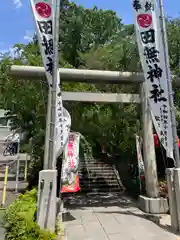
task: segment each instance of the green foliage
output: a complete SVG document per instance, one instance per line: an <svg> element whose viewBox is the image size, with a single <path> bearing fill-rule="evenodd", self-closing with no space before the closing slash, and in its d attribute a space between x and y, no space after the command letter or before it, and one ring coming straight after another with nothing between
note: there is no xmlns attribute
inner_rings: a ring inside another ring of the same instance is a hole
<svg viewBox="0 0 180 240"><path fill-rule="evenodd" d="M113 36L117 34L120 30L122 25L121 20L117 17L115 12L108 10L102 10L95 7L92 9L85 9L84 7L76 5L74 2L70 2L66 0L62 0L61 3L60 29L60 50L61 48L63 58L74 67L78 68L83 62L79 54L82 53L87 52L91 49L105 44L113 38Z"/></svg>
<svg viewBox="0 0 180 240"><path fill-rule="evenodd" d="M51 233L47 231L41 230L37 224L37 223L34 218L36 210L37 202L37 193L35 189L32 189L34 190L28 192L23 195L20 195L18 199L16 199L14 203L8 207L5 213L4 217L6 233L6 239L13 240L17 239L20 240L51 240L56 239L56 235Z"/></svg>
<svg viewBox="0 0 180 240"><path fill-rule="evenodd" d="M21 132L26 133L26 138L24 144L28 144L29 139L32 138L32 147L31 151L33 159L35 159L31 164L29 177L30 183L32 179L32 182L30 185L37 185L37 176L40 168L42 169L43 160L44 144L43 146L44 140L45 118L47 102L47 84L43 80L37 81L19 79L15 79L11 78L8 74L9 69L9 65L13 63L16 64L17 60L13 60L6 58L1 61L0 66L0 78L1 86L0 84L1 102L1 108L8 110L8 115L15 115L11 127L15 129L20 129ZM30 63L33 64L33 57L29 51L29 47L32 50L28 45L23 46L22 48L24 52L22 57L29 54ZM18 61L20 62L20 58Z"/></svg>

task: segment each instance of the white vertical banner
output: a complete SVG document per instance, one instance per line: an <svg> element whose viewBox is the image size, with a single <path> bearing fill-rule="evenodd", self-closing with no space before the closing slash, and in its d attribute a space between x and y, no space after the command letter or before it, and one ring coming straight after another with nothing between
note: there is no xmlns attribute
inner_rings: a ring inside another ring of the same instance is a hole
<svg viewBox="0 0 180 240"><path fill-rule="evenodd" d="M56 3L51 0L30 0L33 14L35 21L37 31L37 35L41 52L43 63L49 86L52 87L52 78L54 63L54 50L56 44L54 41L55 25L54 18L55 20L55 6L51 3ZM63 108L61 92L60 85L60 76L59 69L56 70L58 71L57 78L57 96L56 103L57 101L56 110L56 158L63 152L63 147L67 141L70 130L71 122L71 118L67 110ZM47 129L47 134L49 139L49 129ZM48 116L49 119L46 121L50 121L50 117L50 116ZM56 4L60 4L57 1ZM50 115L50 110L49 113ZM44 146L47 147L49 146Z"/></svg>
<svg viewBox="0 0 180 240"><path fill-rule="evenodd" d="M68 111L64 108L63 109L62 101L62 97L60 87L60 77L59 68L58 70L57 89L58 94L57 95L57 99L56 116L57 114L56 123L56 134L58 142L57 140L56 143L56 155L57 157L60 156L63 151L65 145L66 145L70 131L71 123L71 117Z"/></svg>
<svg viewBox="0 0 180 240"><path fill-rule="evenodd" d="M166 68L164 56L164 48L162 40L162 36L159 17L159 8L156 0L133 0L132 3L134 9L135 15L135 24L136 34L140 57L141 63L143 70L146 83L146 92L148 99L151 111L153 122L157 133L162 144L166 150L167 156L173 159L173 139L171 122L169 101L168 92L168 85L167 81Z"/></svg>
<svg viewBox="0 0 180 240"><path fill-rule="evenodd" d="M33 13L35 21L37 31L37 35L39 43L41 53L44 67L45 67L45 71L49 85L51 86L52 84L52 76L54 57L54 53L53 32L53 15L54 13L52 5L52 0L30 0Z"/></svg>

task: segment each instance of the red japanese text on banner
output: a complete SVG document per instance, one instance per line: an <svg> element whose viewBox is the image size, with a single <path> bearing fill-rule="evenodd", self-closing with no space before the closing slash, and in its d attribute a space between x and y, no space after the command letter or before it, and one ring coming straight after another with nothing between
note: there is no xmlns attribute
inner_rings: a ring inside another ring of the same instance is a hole
<svg viewBox="0 0 180 240"><path fill-rule="evenodd" d="M62 167L62 173L61 182L62 186L61 187L61 191L62 193L69 192L76 192L80 190L79 179L78 173L79 159L79 152L80 134L78 133L69 133L68 140L64 151L64 155Z"/></svg>
<svg viewBox="0 0 180 240"><path fill-rule="evenodd" d="M134 0L132 1L135 14L135 22L136 34L139 51L140 59L144 74L146 85L146 92L148 99L152 116L153 121L155 128L160 140L166 151L168 157L173 158L173 139L171 123L169 102L168 91L168 87L164 53L164 48L162 40L162 35L160 26L159 13L159 8L157 4L156 0Z"/></svg>

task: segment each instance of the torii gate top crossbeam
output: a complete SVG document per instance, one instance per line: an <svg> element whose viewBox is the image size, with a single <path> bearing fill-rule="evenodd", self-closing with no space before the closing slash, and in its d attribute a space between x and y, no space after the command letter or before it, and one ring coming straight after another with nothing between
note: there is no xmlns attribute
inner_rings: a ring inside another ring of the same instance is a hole
<svg viewBox="0 0 180 240"><path fill-rule="evenodd" d="M97 83L116 84L138 84L143 82L144 81L144 77L142 73L138 73L111 71L92 70L78 69L74 69L60 68L61 79L64 81L73 82ZM26 66L12 65L10 69L10 75L15 76L17 76L25 78L37 79L41 77L45 77L45 72L44 67Z"/></svg>

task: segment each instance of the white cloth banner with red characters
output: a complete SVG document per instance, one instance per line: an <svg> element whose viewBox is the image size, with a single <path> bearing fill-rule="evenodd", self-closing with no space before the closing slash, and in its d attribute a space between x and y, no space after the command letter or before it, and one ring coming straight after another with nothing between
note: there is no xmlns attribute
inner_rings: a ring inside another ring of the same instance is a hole
<svg viewBox="0 0 180 240"><path fill-rule="evenodd" d="M80 134L78 133L69 133L68 140L64 151L64 155L62 167L61 185L61 192L63 193L72 192L76 192L80 190L79 179L78 173L79 159L79 152Z"/></svg>
<svg viewBox="0 0 180 240"><path fill-rule="evenodd" d="M146 92L151 111L152 117L156 131L162 144L166 150L167 156L173 159L173 139L171 123L170 112L169 100L168 93L168 83L167 85L168 78L165 63L165 56L159 17L159 8L156 0L132 0L134 10L135 14L135 22L136 34L139 51L140 59L144 74L146 85Z"/></svg>

